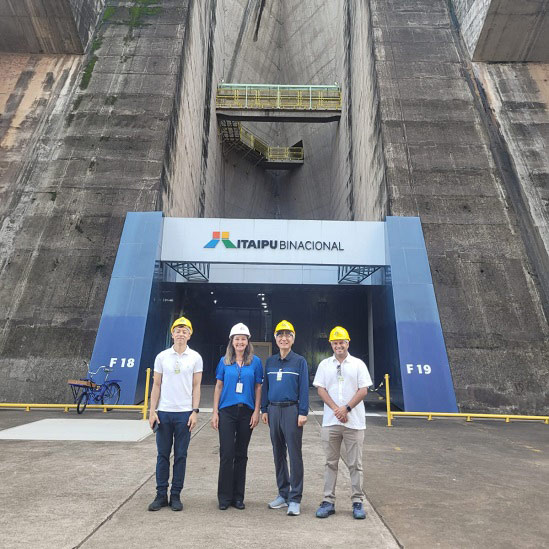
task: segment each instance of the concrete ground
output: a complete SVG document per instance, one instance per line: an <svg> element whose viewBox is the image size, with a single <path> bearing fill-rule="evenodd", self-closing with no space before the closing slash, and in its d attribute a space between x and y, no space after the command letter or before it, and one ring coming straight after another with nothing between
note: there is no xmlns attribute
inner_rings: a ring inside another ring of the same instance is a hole
<svg viewBox="0 0 549 549"><path fill-rule="evenodd" d="M387 429L385 417L368 417L364 451L365 488L369 515L365 522L351 519L348 476L343 465L339 475L337 513L325 520L316 519L313 514L322 497L323 457L320 441L320 416L311 416L304 433L305 489L301 517L287 517L284 511L267 509L266 502L276 495L271 449L267 427L261 424L251 438L245 511L217 509L218 438L208 423L210 413L201 413L199 426L191 441L183 499L185 510L177 514L167 508L152 514L145 509L154 496L155 443L152 436L139 443L38 441L0 440L0 474L2 478L0 528L3 548L62 548L203 547L351 547L359 545L376 548L539 548L548 546L549 534L549 425L484 421L396 419L394 427ZM75 413L0 410L0 430L43 418L68 417L80 421ZM375 394L368 399L367 411L382 411ZM125 419L139 417L135 413L110 413L106 417ZM205 390L201 406L209 406L211 391ZM100 418L105 415L89 410L83 417ZM319 399L312 393L312 409L320 409Z"/></svg>

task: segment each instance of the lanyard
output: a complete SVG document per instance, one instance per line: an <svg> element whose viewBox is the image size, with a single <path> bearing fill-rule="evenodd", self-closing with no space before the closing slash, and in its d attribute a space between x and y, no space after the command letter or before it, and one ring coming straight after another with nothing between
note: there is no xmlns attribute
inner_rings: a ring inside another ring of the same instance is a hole
<svg viewBox="0 0 549 549"><path fill-rule="evenodd" d="M243 363L242 365L238 364L238 362L235 362L235 365L237 369L238 375L238 383L241 383L241 372L243 367Z"/></svg>
<svg viewBox="0 0 549 549"><path fill-rule="evenodd" d="M338 360L336 368L337 368L338 392L338 397L340 401L340 405L342 403L343 399L343 389L344 379L342 373L341 362L340 364Z"/></svg>

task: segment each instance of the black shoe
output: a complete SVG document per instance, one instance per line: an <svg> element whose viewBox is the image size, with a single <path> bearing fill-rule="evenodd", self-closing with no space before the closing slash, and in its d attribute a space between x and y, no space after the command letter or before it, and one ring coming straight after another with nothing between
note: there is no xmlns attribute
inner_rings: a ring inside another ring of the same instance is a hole
<svg viewBox="0 0 549 549"><path fill-rule="evenodd" d="M182 511L183 509L183 505L180 499L180 498L179 494L176 495L172 494L170 500L170 506L173 511Z"/></svg>
<svg viewBox="0 0 549 549"><path fill-rule="evenodd" d="M219 503L219 506L218 506L220 510L227 510L229 506L229 504L225 503Z"/></svg>
<svg viewBox="0 0 549 549"><path fill-rule="evenodd" d="M157 495L154 501L148 506L148 510L151 511L157 511L164 507L168 506L168 500L167 495L163 494L157 494Z"/></svg>
<svg viewBox="0 0 549 549"><path fill-rule="evenodd" d="M231 502L231 506L232 506L239 510L243 510L245 509L245 505L243 502L243 501L238 500Z"/></svg>

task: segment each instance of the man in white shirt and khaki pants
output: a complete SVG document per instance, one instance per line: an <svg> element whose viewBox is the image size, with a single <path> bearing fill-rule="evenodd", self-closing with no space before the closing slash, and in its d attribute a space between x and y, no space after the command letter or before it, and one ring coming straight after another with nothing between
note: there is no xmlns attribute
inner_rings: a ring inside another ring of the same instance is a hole
<svg viewBox="0 0 549 549"><path fill-rule="evenodd" d="M324 498L316 513L317 518L325 518L335 513L335 490L342 442L344 442L345 451L344 460L348 466L352 488L352 510L354 519L364 519L366 515L363 506L363 479L362 458L365 424L365 410L363 400L367 393L367 388L373 384L365 363L348 353L350 338L346 329L337 325L330 333L329 340L334 353L332 357L325 359L319 365L313 383L324 403L324 412L321 437L326 456L325 471Z"/></svg>

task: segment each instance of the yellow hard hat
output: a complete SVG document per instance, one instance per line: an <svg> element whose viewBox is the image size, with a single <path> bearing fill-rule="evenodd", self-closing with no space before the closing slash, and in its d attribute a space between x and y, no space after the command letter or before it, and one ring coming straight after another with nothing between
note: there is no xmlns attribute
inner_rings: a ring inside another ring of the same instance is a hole
<svg viewBox="0 0 549 549"><path fill-rule="evenodd" d="M171 329L172 332L176 326L184 326L188 327L192 335L193 331L191 321L184 317L180 317L173 322Z"/></svg>
<svg viewBox="0 0 549 549"><path fill-rule="evenodd" d="M350 338L348 333L346 329L340 326L335 326L331 331L329 336L329 340L330 342L336 340L345 340L350 341Z"/></svg>
<svg viewBox="0 0 549 549"><path fill-rule="evenodd" d="M295 330L293 325L289 322L285 320L281 320L277 325L275 329L274 334L276 335L277 332L285 330L291 331L295 336Z"/></svg>

